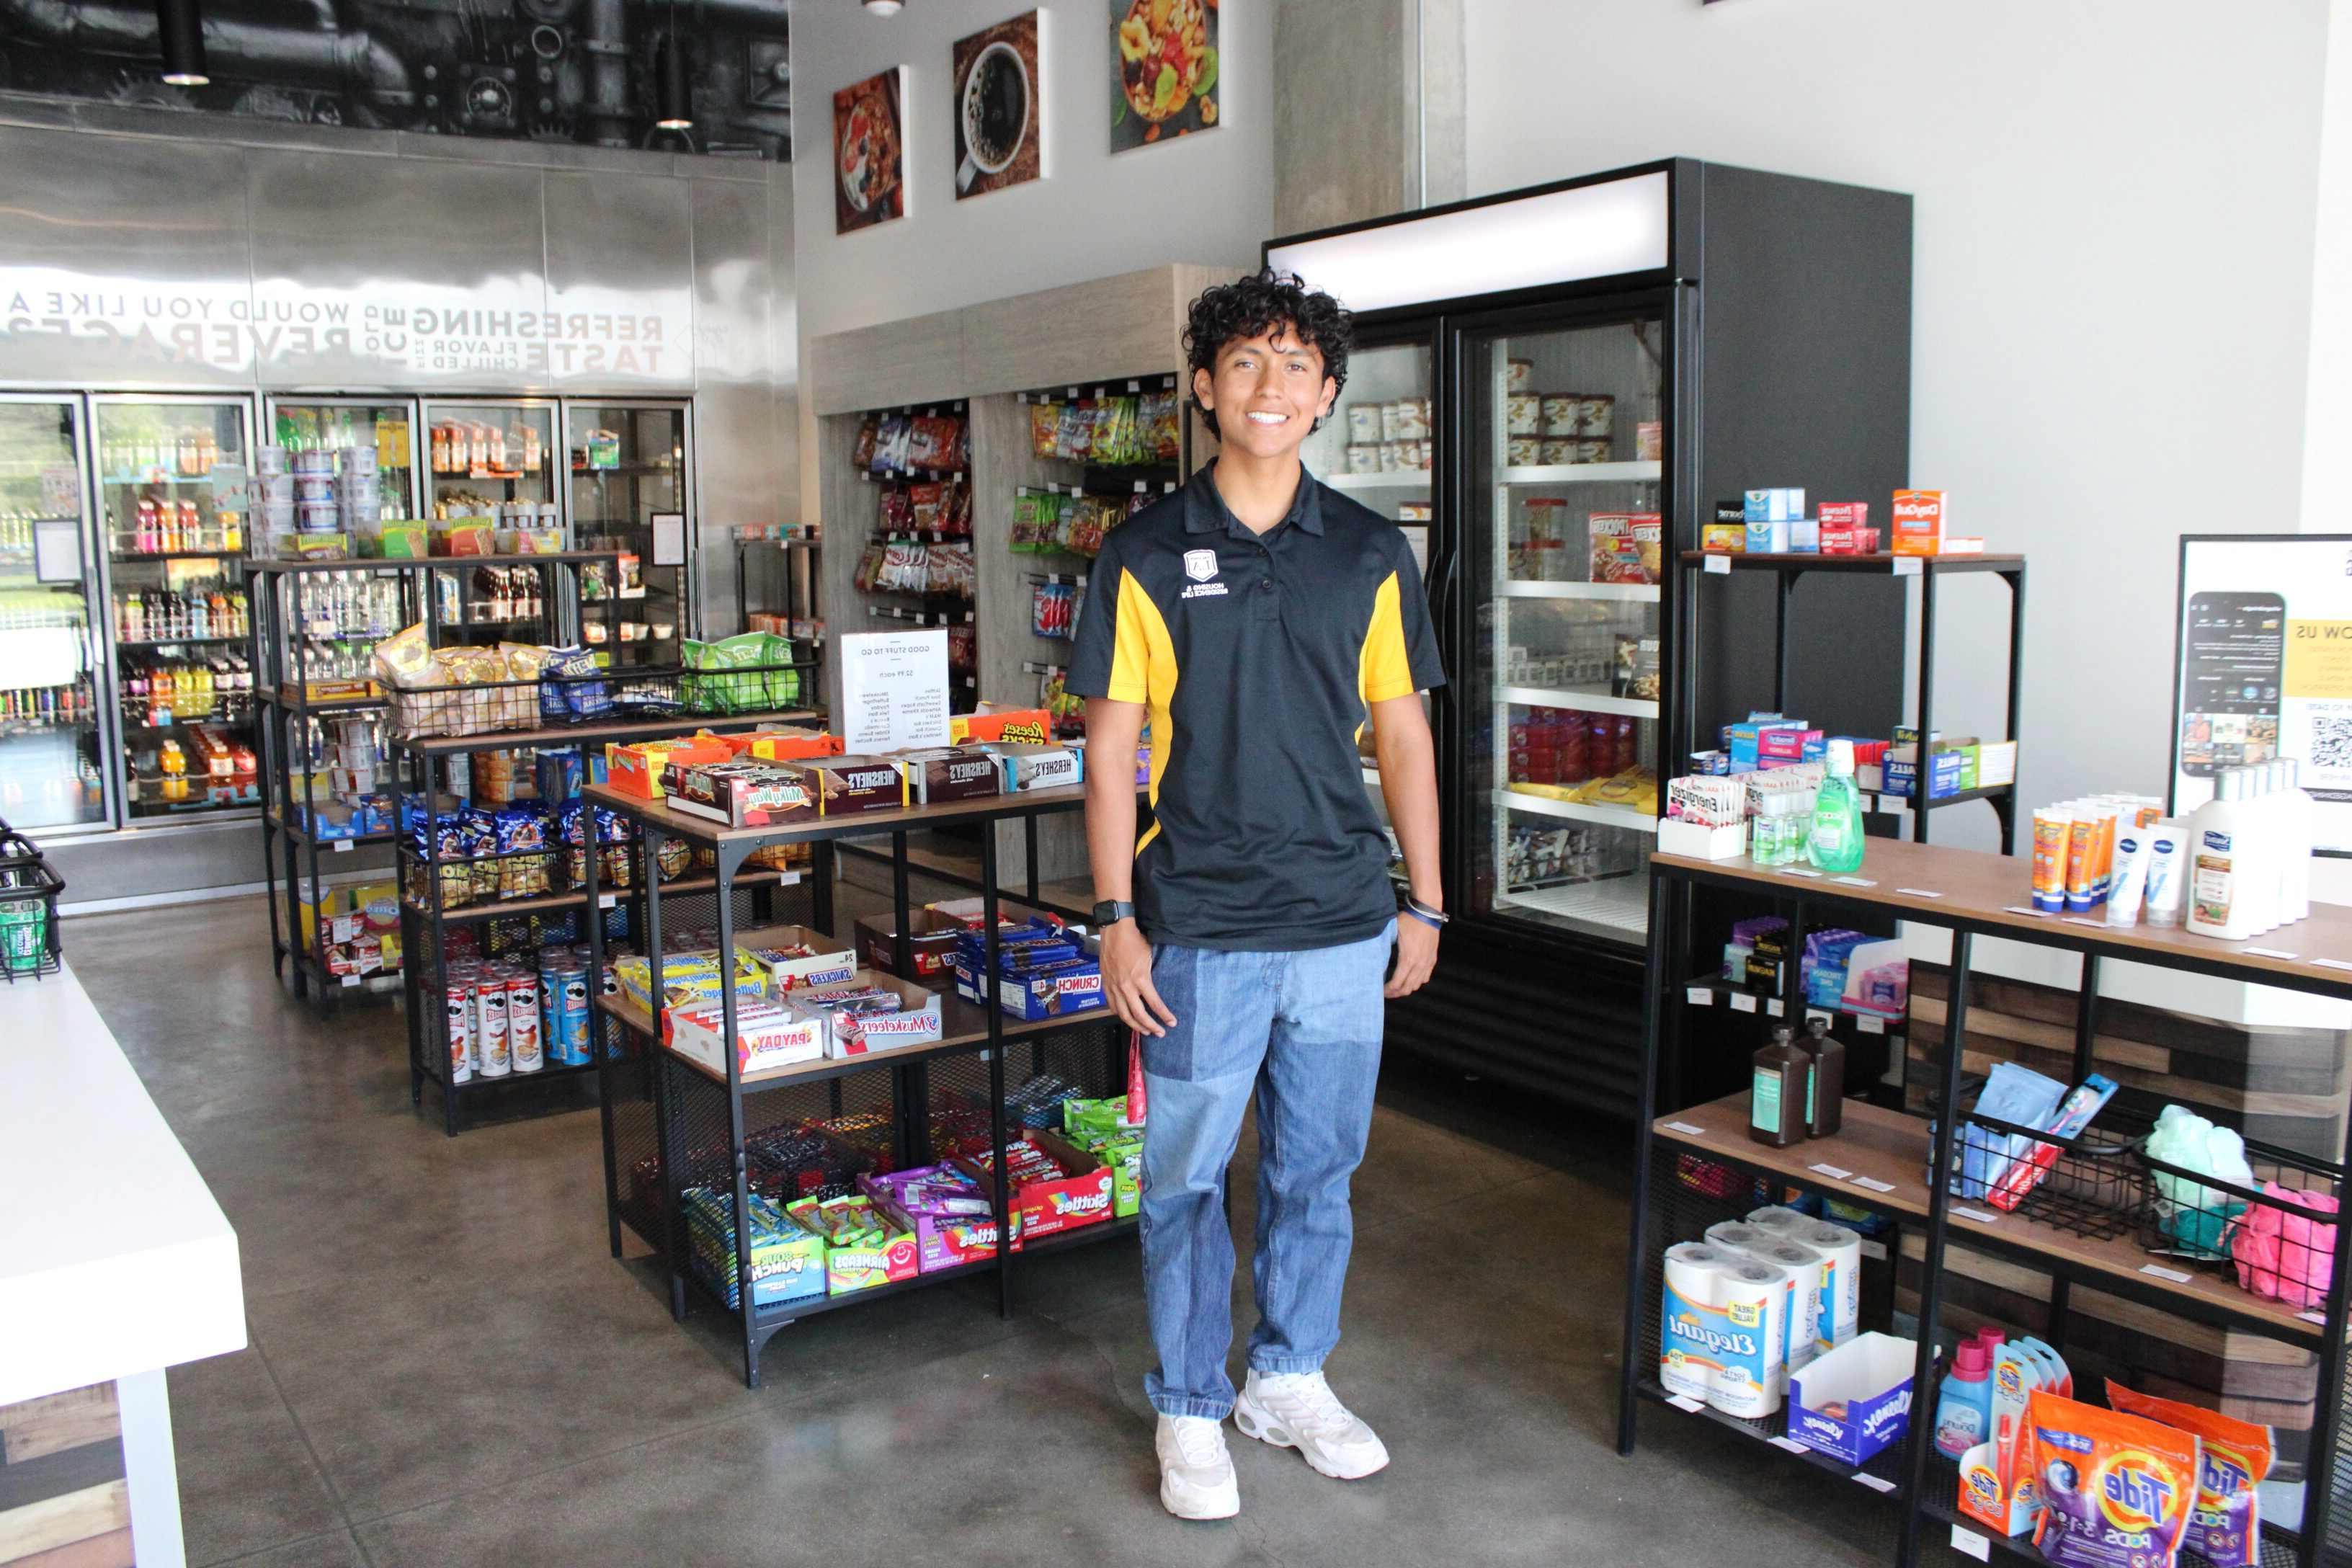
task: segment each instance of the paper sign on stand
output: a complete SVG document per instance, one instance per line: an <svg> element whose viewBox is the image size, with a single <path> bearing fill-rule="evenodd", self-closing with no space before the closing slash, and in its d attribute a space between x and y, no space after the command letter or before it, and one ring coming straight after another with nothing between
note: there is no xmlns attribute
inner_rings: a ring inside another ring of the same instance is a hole
<svg viewBox="0 0 2352 1568"><path fill-rule="evenodd" d="M842 682L841 730L848 753L878 753L919 747L943 747L950 743L949 674L946 629L932 629L845 635L836 639Z"/></svg>

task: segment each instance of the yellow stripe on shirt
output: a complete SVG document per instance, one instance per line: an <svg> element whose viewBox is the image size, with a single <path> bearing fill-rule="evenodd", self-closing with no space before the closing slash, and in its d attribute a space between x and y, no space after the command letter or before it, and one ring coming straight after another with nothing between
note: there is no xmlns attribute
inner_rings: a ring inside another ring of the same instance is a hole
<svg viewBox="0 0 2352 1568"><path fill-rule="evenodd" d="M1151 751L1148 779L1148 798L1156 810L1162 779L1173 746L1172 700L1179 675L1174 648L1163 616L1132 572L1122 567L1113 659L1107 694L1113 700L1146 703L1148 708ZM1160 824L1157 819L1136 844L1139 856L1158 834Z"/></svg>
<svg viewBox="0 0 2352 1568"><path fill-rule="evenodd" d="M1401 591L1398 574L1392 571L1379 586L1360 659L1360 690L1367 706L1414 693L1418 689L1412 675L1401 612Z"/></svg>

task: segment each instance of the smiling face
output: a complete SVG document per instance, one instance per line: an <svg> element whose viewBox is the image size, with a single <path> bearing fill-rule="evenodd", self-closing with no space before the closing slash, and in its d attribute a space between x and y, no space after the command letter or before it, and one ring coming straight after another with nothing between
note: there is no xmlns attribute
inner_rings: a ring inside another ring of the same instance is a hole
<svg viewBox="0 0 2352 1568"><path fill-rule="evenodd" d="M1326 373L1320 350L1301 342L1288 323L1277 323L1260 335L1232 339L1217 350L1214 371L1194 370L1194 395L1214 413L1221 442L1259 458L1276 458L1296 451L1318 420L1328 413L1339 388Z"/></svg>

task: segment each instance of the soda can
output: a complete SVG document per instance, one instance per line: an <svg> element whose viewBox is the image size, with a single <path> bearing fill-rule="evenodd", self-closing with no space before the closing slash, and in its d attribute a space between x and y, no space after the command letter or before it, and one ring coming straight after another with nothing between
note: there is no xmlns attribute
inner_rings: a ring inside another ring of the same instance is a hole
<svg viewBox="0 0 2352 1568"><path fill-rule="evenodd" d="M490 1079L508 1077L512 1068L508 1035L508 989L504 975L489 973L475 985L476 1047L477 1067L481 1076Z"/></svg>
<svg viewBox="0 0 2352 1568"><path fill-rule="evenodd" d="M535 1073L545 1066L539 997L539 983L535 976L524 971L513 974L506 980L508 1036L510 1062L515 1073Z"/></svg>
<svg viewBox="0 0 2352 1568"><path fill-rule="evenodd" d="M470 984L452 974L446 987L446 1036L448 1055L447 1081L453 1085L466 1083L471 1080L474 1043L474 1014Z"/></svg>
<svg viewBox="0 0 2352 1568"><path fill-rule="evenodd" d="M560 992L556 1001L557 1030L567 1061L584 1065L590 1058L590 1003L587 968L583 963L566 967L559 973Z"/></svg>

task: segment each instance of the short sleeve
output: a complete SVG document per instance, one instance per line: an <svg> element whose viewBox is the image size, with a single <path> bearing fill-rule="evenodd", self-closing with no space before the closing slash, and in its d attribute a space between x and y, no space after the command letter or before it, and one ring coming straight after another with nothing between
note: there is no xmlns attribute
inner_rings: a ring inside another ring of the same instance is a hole
<svg viewBox="0 0 2352 1568"><path fill-rule="evenodd" d="M1144 591L1121 563L1121 553L1108 540L1090 576L1064 689L1074 695L1143 704L1148 699L1149 651L1142 623Z"/></svg>
<svg viewBox="0 0 2352 1568"><path fill-rule="evenodd" d="M1378 702L1443 686L1446 681L1418 566L1400 533L1394 555L1394 567L1377 593L1363 654L1362 694L1367 702Z"/></svg>

